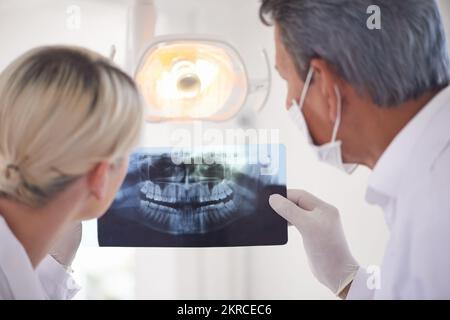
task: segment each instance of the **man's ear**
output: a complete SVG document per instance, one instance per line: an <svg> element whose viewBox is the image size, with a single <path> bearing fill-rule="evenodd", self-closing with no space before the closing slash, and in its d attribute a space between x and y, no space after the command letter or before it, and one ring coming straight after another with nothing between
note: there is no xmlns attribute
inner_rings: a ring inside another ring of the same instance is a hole
<svg viewBox="0 0 450 320"><path fill-rule="evenodd" d="M339 82L338 78L332 67L328 63L322 59L311 59L311 67L313 67L315 71L314 76L314 80L315 84L319 87L321 93L325 98L327 103L329 120L334 124L336 120L337 116L338 96L337 98L335 87Z"/></svg>
<svg viewBox="0 0 450 320"><path fill-rule="evenodd" d="M97 164L88 174L87 180L90 191L98 201L103 200L106 194L109 175L109 170L110 164L104 161Z"/></svg>

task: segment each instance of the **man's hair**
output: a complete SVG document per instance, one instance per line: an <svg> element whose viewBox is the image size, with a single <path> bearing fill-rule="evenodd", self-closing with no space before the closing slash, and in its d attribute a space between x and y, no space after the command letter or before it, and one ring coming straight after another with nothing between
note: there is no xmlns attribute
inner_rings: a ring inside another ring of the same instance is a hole
<svg viewBox="0 0 450 320"><path fill-rule="evenodd" d="M287 50L293 58L300 76L305 79L312 58L321 58L328 62L341 77L356 88L360 94L367 93L378 106L397 106L409 100L418 98L429 91L447 86L450 82L450 63L445 33L437 3L432 0L263 0L260 9L261 20L268 26L274 21L279 28L282 40ZM370 30L367 26L367 21L371 15L367 13L370 5L377 5L381 11L381 29Z"/></svg>

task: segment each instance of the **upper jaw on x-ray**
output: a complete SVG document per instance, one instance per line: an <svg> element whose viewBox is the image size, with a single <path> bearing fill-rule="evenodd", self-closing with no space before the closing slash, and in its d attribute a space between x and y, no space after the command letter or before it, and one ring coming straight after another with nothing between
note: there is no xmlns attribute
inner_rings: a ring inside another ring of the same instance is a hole
<svg viewBox="0 0 450 320"><path fill-rule="evenodd" d="M170 154L151 154L139 152L132 155L129 173L112 207L113 211L125 218L131 219L159 232L175 235L188 235L203 234L218 230L243 217L254 214L258 190L268 184L277 184L276 177L261 175L262 166L258 164L244 164L238 165L223 163L203 164L195 164L195 158L189 163L174 164ZM122 210L126 208L135 208L133 210Z"/></svg>

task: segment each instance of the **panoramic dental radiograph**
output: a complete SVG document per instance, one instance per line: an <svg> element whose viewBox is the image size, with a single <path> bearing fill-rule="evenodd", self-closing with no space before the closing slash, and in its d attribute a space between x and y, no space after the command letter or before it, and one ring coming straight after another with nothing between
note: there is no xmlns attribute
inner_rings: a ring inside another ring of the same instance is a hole
<svg viewBox="0 0 450 320"><path fill-rule="evenodd" d="M128 175L111 208L98 223L99 245L104 246L231 246L284 244L286 240L287 223L271 210L267 202L268 196L273 193L285 194L285 172L278 170L270 175L265 173L266 165L240 153L220 152L185 152L177 156L169 150L155 149L141 149L131 156ZM274 156L284 159L284 154L278 152ZM278 158L275 163L282 164Z"/></svg>

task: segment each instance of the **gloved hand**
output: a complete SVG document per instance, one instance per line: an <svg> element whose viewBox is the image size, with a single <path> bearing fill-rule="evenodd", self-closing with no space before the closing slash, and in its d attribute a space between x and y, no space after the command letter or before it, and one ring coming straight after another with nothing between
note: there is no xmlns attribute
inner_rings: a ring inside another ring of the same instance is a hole
<svg viewBox="0 0 450 320"><path fill-rule="evenodd" d="M334 207L324 202L305 191L299 190L288 190L287 199L279 195L270 195L269 202L271 206L275 211L298 229L302 235L304 247L307 255L310 267L316 278L338 296L350 284L359 268L358 264L351 254L345 238L338 210Z"/></svg>
<svg viewBox="0 0 450 320"><path fill-rule="evenodd" d="M71 265L74 259L80 244L82 235L82 226L81 222L77 222L67 228L59 239L55 243L50 251L50 255L60 264L67 270L70 271L71 269Z"/></svg>

